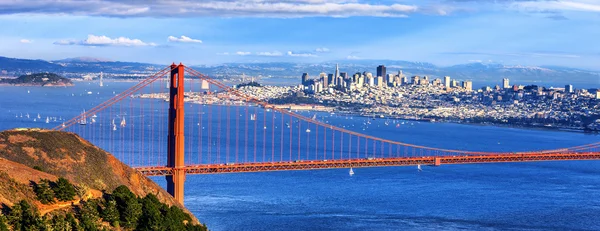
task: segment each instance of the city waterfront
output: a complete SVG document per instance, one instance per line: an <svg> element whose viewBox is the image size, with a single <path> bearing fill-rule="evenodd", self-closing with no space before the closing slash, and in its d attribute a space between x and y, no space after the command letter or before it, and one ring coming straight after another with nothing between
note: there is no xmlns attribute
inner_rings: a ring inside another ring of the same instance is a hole
<svg viewBox="0 0 600 231"><path fill-rule="evenodd" d="M595 230L600 228L594 220L600 209L600 201L594 198L600 191L598 175L600 167L596 161L574 162L549 162L508 164L444 165L440 167L424 167L422 173L411 167L369 168L355 169L355 176L349 177L347 169L305 171L187 176L185 205L213 230L388 230L565 230ZM385 125L386 119L378 119L362 132L408 143L437 147L454 147L458 149L493 151L516 151L561 148L597 142L599 136L580 133L441 123L407 122L399 127ZM0 87L0 130L18 127L55 127L61 122L31 121L36 114L68 119L126 89L133 83L108 83L103 89L92 83L82 82L71 88ZM351 129L360 129L364 118L318 113L317 117L337 126L345 126ZM164 177L153 177L155 181L164 186ZM31 120L18 117L21 113L31 115ZM11 102L19 98L19 104ZM302 112L309 116L314 113Z"/></svg>

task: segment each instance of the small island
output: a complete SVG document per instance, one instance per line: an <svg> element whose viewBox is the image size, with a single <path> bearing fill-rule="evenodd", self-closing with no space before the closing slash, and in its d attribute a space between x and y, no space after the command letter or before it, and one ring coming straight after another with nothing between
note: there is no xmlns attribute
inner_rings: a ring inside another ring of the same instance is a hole
<svg viewBox="0 0 600 231"><path fill-rule="evenodd" d="M17 78L13 79L0 79L0 85L23 86L56 86L60 87L67 86L73 86L73 82L69 79L58 75L53 73L34 73L36 74L23 75Z"/></svg>

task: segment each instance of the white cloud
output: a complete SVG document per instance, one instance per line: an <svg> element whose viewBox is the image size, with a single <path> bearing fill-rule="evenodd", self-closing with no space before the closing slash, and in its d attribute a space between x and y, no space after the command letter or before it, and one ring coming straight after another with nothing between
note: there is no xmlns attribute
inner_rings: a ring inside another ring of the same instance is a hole
<svg viewBox="0 0 600 231"><path fill-rule="evenodd" d="M33 42L32 40L26 39L20 39L20 43L29 44Z"/></svg>
<svg viewBox="0 0 600 231"><path fill-rule="evenodd" d="M223 52L221 53L217 53L217 55L228 55L231 53L227 52Z"/></svg>
<svg viewBox="0 0 600 231"><path fill-rule="evenodd" d="M325 47L320 47L322 48L316 48L315 51L321 53L329 52L331 50Z"/></svg>
<svg viewBox="0 0 600 231"><path fill-rule="evenodd" d="M288 51L287 54L288 56L297 57L318 57L317 55L310 53L297 53L290 51Z"/></svg>
<svg viewBox="0 0 600 231"><path fill-rule="evenodd" d="M273 51L275 52L257 52L256 55L259 56L280 56L284 55L282 53L278 51Z"/></svg>
<svg viewBox="0 0 600 231"><path fill-rule="evenodd" d="M351 60L357 60L362 58L359 57L354 55L350 55L345 58Z"/></svg>
<svg viewBox="0 0 600 231"><path fill-rule="evenodd" d="M533 1L515 2L510 5L518 9L541 11L579 11L596 12L600 12L600 3L596 0L573 0L569 1L561 0L554 1Z"/></svg>
<svg viewBox="0 0 600 231"><path fill-rule="evenodd" d="M169 36L168 39L169 42L189 43L202 43L202 41L197 39L193 39L189 37L183 35L178 38L173 36Z"/></svg>
<svg viewBox="0 0 600 231"><path fill-rule="evenodd" d="M275 17L279 18L324 16L329 17L346 17L359 16L382 17L404 17L409 13L416 12L419 8L414 5L383 3L374 3L360 2L356 0L335 0L331 1L321 0L293 0L289 1L267 0L241 0L237 1L225 0L208 0L200 1L190 0L164 1L122 1L106 0L84 1L75 0L45 1L12 0L14 1L0 1L0 14L17 14L21 13L40 14L48 14L127 17L204 17L208 16L227 17Z"/></svg>
<svg viewBox="0 0 600 231"><path fill-rule="evenodd" d="M235 53L236 55L245 56L252 54L250 53L252 52L247 52L239 51Z"/></svg>
<svg viewBox="0 0 600 231"><path fill-rule="evenodd" d="M60 40L53 43L59 45L72 45L95 46L129 46L127 47L134 46L156 46L156 43L147 43L142 41L138 39L132 39L125 37L112 38L105 36L98 36L91 34L84 40Z"/></svg>

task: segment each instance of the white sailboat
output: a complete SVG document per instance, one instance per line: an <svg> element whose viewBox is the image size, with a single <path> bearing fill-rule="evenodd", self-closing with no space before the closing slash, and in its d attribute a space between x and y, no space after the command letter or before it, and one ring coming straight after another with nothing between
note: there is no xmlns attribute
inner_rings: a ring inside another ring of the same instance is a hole
<svg viewBox="0 0 600 231"><path fill-rule="evenodd" d="M125 117L123 117L120 123L121 128L122 127L125 127L126 126L126 122Z"/></svg>
<svg viewBox="0 0 600 231"><path fill-rule="evenodd" d="M352 176L354 175L354 170L353 172L352 166L349 171L349 175Z"/></svg>
<svg viewBox="0 0 600 231"><path fill-rule="evenodd" d="M26 118L28 118L29 120L30 116L27 112L26 114Z"/></svg>
<svg viewBox="0 0 600 231"><path fill-rule="evenodd" d="M422 170L421 166L419 163L417 166L419 172L423 171Z"/></svg>
<svg viewBox="0 0 600 231"><path fill-rule="evenodd" d="M117 127L113 118L111 125L112 125L112 130L115 131L117 130Z"/></svg>
<svg viewBox="0 0 600 231"><path fill-rule="evenodd" d="M41 117L39 113L37 115L38 120L39 119L41 119Z"/></svg>
<svg viewBox="0 0 600 231"><path fill-rule="evenodd" d="M310 134L311 130L307 128L306 131L308 134L309 132Z"/></svg>
<svg viewBox="0 0 600 231"><path fill-rule="evenodd" d="M85 114L85 109L82 114L82 118L79 122L80 125L87 125L87 120Z"/></svg>
<svg viewBox="0 0 600 231"><path fill-rule="evenodd" d="M256 114L251 114L250 119L251 121L255 121L256 119Z"/></svg>
<svg viewBox="0 0 600 231"><path fill-rule="evenodd" d="M45 123L49 123L50 121L49 117L47 117L45 121Z"/></svg>

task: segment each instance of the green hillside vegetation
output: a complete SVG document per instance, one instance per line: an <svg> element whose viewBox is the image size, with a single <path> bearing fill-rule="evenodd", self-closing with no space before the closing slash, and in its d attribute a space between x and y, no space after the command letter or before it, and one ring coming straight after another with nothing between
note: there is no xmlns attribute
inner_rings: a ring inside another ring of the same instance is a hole
<svg viewBox="0 0 600 231"><path fill-rule="evenodd" d="M262 85L254 81L250 81L252 82L241 83L235 86L235 88L250 87L262 87Z"/></svg>
<svg viewBox="0 0 600 231"><path fill-rule="evenodd" d="M105 194L100 198L87 200L69 209L46 214L42 216L35 207L25 200L22 200L10 207L4 207L0 215L0 231L17 230L38 230L42 231L63 230L84 230L88 231L103 230L138 230L143 231L150 230L185 231L183 230L203 231L207 230L206 226L193 223L191 216L176 206L169 206L161 202L151 193L142 198L135 195L125 186L119 186L110 194Z"/></svg>
<svg viewBox="0 0 600 231"><path fill-rule="evenodd" d="M67 78L65 78L53 73L34 73L36 74L23 75L15 79L0 79L0 83L6 84L19 85L34 85L38 86L55 85L62 85L69 86L73 84L71 80Z"/></svg>
<svg viewBox="0 0 600 231"><path fill-rule="evenodd" d="M177 202L163 189L154 182L121 162L113 156L72 133L31 129L19 129L0 132L0 231L9 230L206 230L206 226L201 224L187 209Z"/></svg>

